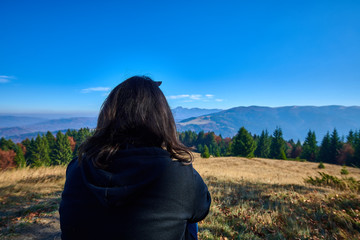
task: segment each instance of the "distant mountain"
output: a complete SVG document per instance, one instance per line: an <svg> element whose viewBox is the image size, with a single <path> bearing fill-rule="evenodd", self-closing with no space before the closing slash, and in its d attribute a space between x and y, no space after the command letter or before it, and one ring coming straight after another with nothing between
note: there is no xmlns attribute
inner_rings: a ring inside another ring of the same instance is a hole
<svg viewBox="0 0 360 240"><path fill-rule="evenodd" d="M180 121L177 125L179 131L192 130L198 132L202 130L207 131L213 131L217 134L221 134L224 137L231 137L235 135L239 129L243 126L253 134L260 134L262 130L267 129L271 135L277 126L282 128L285 139L304 140L309 129L315 131L319 143L328 130L331 132L335 127L341 135L347 135L350 129L360 129L360 107L356 106L351 107L337 106L325 106L321 107L309 106L300 106L278 107L274 108L268 107L251 106L249 107L238 107L211 114L187 119Z"/></svg>
<svg viewBox="0 0 360 240"><path fill-rule="evenodd" d="M192 117L196 117L208 114L216 113L222 111L221 109L208 109L192 108L188 109L190 108L176 107L178 108L172 109L172 111L173 115L176 122Z"/></svg>
<svg viewBox="0 0 360 240"><path fill-rule="evenodd" d="M18 138L24 139L27 137L33 136L35 133L35 137L39 133L50 131L56 131L66 129L78 129L87 127L92 128L96 127L97 118L93 117L74 117L76 118L56 119L48 120L31 124L27 124L24 121L20 126L16 127L4 128L0 128L0 137L4 137L14 139L20 139Z"/></svg>
<svg viewBox="0 0 360 240"><path fill-rule="evenodd" d="M48 120L45 118L34 117L24 116L7 116L9 115L1 116L0 114L0 128L18 127L24 125L24 123L29 124L33 124Z"/></svg>
<svg viewBox="0 0 360 240"><path fill-rule="evenodd" d="M21 134L11 136L7 136L6 138L11 140L16 143L20 142L25 139L27 138L29 139L33 138L35 139L39 133L39 135L44 135L48 132L46 131L36 131L38 132L33 132ZM60 131L64 134L66 133L67 129L63 129L63 130L50 131L54 136L56 135L58 131Z"/></svg>
<svg viewBox="0 0 360 240"><path fill-rule="evenodd" d="M204 109L194 108L190 109L179 107L172 110L175 118L177 119L177 127L179 131L192 130L198 132L202 130L207 131L212 131L225 137L231 137L236 134L239 128L243 126L253 134L260 134L262 130L267 129L271 135L277 125L282 128L285 139L304 140L309 129L314 130L319 143L328 130L331 132L336 127L340 135L347 135L350 129L360 129L360 107L328 106L319 107L311 106L301 106L279 107L275 108L267 107L252 106L248 107L237 107L226 110L214 109ZM97 117L76 117L46 120L42 118L17 116L0 116L0 126L9 126L0 128L0 137L3 137L20 140L35 136L39 133L53 132L66 129L78 129L86 127L95 128L97 120Z"/></svg>
<svg viewBox="0 0 360 240"><path fill-rule="evenodd" d="M23 116L18 116L0 115L0 137L4 137L14 139L21 141L22 139L34 137L39 133L45 133L48 131L54 132L55 131L67 129L78 129L86 127L95 128L97 121L97 117L65 117L61 118L61 114L43 115L49 118L53 117L55 119L49 119L38 117L33 117L31 113L31 116L21 115ZM180 107L178 107L172 110L177 122L186 118L193 117L197 117L202 115L207 114L213 113L221 111L220 109L207 109L193 108L189 109Z"/></svg>

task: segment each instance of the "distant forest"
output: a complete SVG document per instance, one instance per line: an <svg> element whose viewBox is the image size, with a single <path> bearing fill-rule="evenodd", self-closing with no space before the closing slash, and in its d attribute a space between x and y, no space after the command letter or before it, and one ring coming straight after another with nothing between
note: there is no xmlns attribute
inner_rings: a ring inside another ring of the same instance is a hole
<svg viewBox="0 0 360 240"><path fill-rule="evenodd" d="M324 136L321 142L318 142L314 131L308 131L307 136L304 142L290 140L286 142L283 138L283 134L281 128L276 128L271 136L265 129L260 135L252 135L243 126L233 138L224 138L220 135L218 136L211 132L206 133L202 131L198 133L191 131L182 132L178 134L181 142L185 145L192 148L195 152L199 152L203 158L227 156L238 156L250 158L254 157L319 162L360 167L360 130L356 131L350 130L346 138L339 136L337 130L335 129ZM93 132L87 128L83 128L79 130L68 130L64 135L60 130L55 136L49 131L44 135L39 135L35 138L23 140L21 143L15 143L10 139L0 138L0 169L46 166L59 165L67 165L77 154L78 148Z"/></svg>

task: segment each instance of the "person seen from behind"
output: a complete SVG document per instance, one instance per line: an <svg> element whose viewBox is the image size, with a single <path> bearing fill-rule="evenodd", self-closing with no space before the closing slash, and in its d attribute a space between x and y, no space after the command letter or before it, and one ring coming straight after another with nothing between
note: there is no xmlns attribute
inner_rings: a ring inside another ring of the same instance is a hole
<svg viewBox="0 0 360 240"><path fill-rule="evenodd" d="M197 239L197 223L206 217L209 211L211 199L208 189L201 177L192 166L193 157L189 149L179 142L177 135L175 121L166 99L159 87L161 83L144 76L134 76L124 81L113 89L103 104L98 117L97 126L93 134L79 147L78 156L69 163L66 173L66 180L59 209L60 217L61 235L62 239L115 239L166 240Z"/></svg>

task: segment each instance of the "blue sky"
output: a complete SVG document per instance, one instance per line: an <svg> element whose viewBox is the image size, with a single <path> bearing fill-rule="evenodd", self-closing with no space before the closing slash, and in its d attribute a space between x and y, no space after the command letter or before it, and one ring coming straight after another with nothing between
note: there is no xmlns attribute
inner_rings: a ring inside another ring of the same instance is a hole
<svg viewBox="0 0 360 240"><path fill-rule="evenodd" d="M163 81L161 88L167 97L171 107L229 108L239 106L259 105L265 106L312 105L360 105L360 1L141 1L32 1L0 0L0 113L11 112L64 112L81 113L98 111L109 90L127 78L136 75L147 75L158 81Z"/></svg>

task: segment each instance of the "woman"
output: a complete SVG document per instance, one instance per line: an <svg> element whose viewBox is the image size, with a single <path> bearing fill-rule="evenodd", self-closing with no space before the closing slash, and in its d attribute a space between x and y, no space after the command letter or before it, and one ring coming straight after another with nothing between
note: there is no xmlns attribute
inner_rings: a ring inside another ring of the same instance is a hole
<svg viewBox="0 0 360 240"><path fill-rule="evenodd" d="M103 104L98 119L97 127L93 136L89 138L80 146L78 156L69 164L66 174L66 181L59 210L60 214L60 221L63 239L152 239L157 240L196 239L196 223L207 216L211 200L207 187L200 176L193 168L191 164L193 160L190 149L181 144L177 138L175 122L165 97L159 87L162 82L154 82L150 78L134 76L128 79L113 89Z"/></svg>

